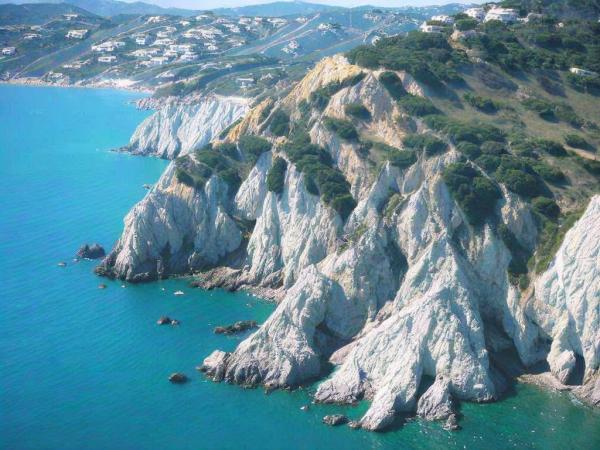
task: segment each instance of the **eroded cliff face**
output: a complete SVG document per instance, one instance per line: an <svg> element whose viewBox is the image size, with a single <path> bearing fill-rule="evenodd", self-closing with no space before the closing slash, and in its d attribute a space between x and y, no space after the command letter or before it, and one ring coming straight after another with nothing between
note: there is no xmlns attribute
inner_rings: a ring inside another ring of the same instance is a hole
<svg viewBox="0 0 600 450"><path fill-rule="evenodd" d="M223 97L216 95L211 95L204 97L192 97L177 101L167 102L139 125L131 138L128 146L123 149L134 154L155 156L166 159L173 159L177 156L187 154L192 150L197 149L217 138L223 130L245 114L249 108L248 99L233 97Z"/></svg>
<svg viewBox="0 0 600 450"><path fill-rule="evenodd" d="M398 413L415 411L427 419L442 419L453 413L455 400L483 402L496 399L506 387L507 377L502 355L513 355L523 368L546 360L553 375L560 381L582 385L574 391L594 405L600 397L598 374L600 356L600 233L600 195L593 198L579 222L568 232L551 266L524 291L511 284L507 272L512 255L492 223L474 229L451 196L442 176L443 169L461 157L451 144L445 153L429 156L419 152L415 163L402 169L385 162L374 164L362 156L359 143L341 139L324 125L325 116L343 118L346 105L360 100L373 116L370 122L356 125L360 133L399 148L402 136L425 125L395 119L401 112L378 79L378 73L352 66L342 57L325 58L279 105L259 104L226 138L233 143L243 134L261 134L274 142L272 150L261 155L235 194L215 175L201 188L188 187L178 181L172 164L155 188L127 216L123 235L100 269L103 273L133 281L224 266L213 286L271 288L281 300L270 318L230 354L217 350L203 361L203 370L216 381L224 380L246 385L293 386L323 376L324 360L338 367L318 385L316 401L351 403L366 397L372 404L360 422L363 429L380 430L390 425ZM261 110L277 106L287 108L292 118L301 116L297 109L316 89L362 72L366 75L361 80L334 93L323 111L311 110L309 124L310 141L325 148L347 180L357 205L346 220L307 188L305 176L282 149L284 139L271 136ZM529 204L504 188L494 214L526 249L534 247L537 231ZM267 178L275 157L288 160L281 193L268 191ZM406 89L417 95L424 93L411 77L399 72Z"/></svg>

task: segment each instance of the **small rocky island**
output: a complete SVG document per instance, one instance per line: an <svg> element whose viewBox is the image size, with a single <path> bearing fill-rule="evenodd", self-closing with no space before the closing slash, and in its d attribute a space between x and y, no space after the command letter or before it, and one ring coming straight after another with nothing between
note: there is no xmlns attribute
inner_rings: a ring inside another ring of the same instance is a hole
<svg viewBox="0 0 600 450"><path fill-rule="evenodd" d="M77 251L76 257L80 259L96 259L103 258L106 254L104 249L100 244L95 243L90 246L89 244L85 244L79 248L78 253Z"/></svg>
<svg viewBox="0 0 600 450"><path fill-rule="evenodd" d="M221 326L215 327L214 332L216 334L221 334L230 335L240 333L250 329L258 328L257 322L252 320L246 321L238 321L233 324L226 326Z"/></svg>

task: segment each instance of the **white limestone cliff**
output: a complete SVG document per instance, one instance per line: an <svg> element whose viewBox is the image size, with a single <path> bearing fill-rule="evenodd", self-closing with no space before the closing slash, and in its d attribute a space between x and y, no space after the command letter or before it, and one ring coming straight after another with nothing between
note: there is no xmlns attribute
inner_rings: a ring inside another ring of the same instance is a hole
<svg viewBox="0 0 600 450"><path fill-rule="evenodd" d="M231 353L216 350L204 360L202 368L210 378L247 385L292 386L323 377L324 360L336 365L336 370L318 385L316 401L350 403L366 397L372 403L360 422L364 429L380 430L390 425L399 412L414 412L431 421L452 416L456 401L488 402L498 398L506 386L506 374L498 355L509 353L524 367L546 361L557 380L581 385L573 391L592 404L599 404L600 309L600 195L593 198L582 217L568 233L548 270L534 279L526 292L511 284L507 271L512 256L491 221L477 230L470 225L441 178L444 168L461 158L452 146L444 154L427 157L421 153L414 165L402 170L385 163L375 168L360 156L357 144L341 140L323 126L324 115L344 118L344 106L360 99L374 117L370 124L359 124L359 131L398 148L404 134L415 131L406 122L394 120L400 112L373 72L350 65L344 58L336 57L324 59L279 103L299 117L296 107L318 87L365 71L364 79L333 94L324 112L311 112L310 140L328 150L335 164L350 183L357 206L345 221L317 196L307 192L301 171L289 160L282 193L269 192L265 181L275 155L287 159L276 140L261 128L262 109L274 107L269 100L261 103L231 130L227 139L233 142L246 133L261 133L274 142L273 151L262 153L233 197L225 184L214 175L201 190L178 183L171 165L158 184L127 216L123 235L101 268L106 274L134 281L221 266L228 267L220 283L233 287L266 287L280 289L282 299L269 319ZM523 247L534 249L538 231L528 204L504 188L494 218L505 223ZM419 96L424 92L411 77L399 72L407 90ZM247 230L239 222L253 223Z"/></svg>
<svg viewBox="0 0 600 450"><path fill-rule="evenodd" d="M222 131L246 113L249 107L248 100L240 97L224 97L216 95L210 95L205 97L191 97L184 100L173 102L168 102L141 123L137 128L131 138L128 146L123 149L134 154L155 156L166 159L171 159L199 148L217 138Z"/></svg>

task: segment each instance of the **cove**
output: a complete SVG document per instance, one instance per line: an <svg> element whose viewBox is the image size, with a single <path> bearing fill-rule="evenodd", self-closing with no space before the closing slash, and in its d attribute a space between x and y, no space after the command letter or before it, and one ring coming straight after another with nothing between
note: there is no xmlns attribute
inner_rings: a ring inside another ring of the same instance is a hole
<svg viewBox="0 0 600 450"><path fill-rule="evenodd" d="M92 273L95 262L72 263L72 257L83 242L99 242L108 250L122 233L124 215L146 194L141 185L154 183L167 165L164 161L108 151L125 144L138 123L150 113L137 110L129 103L137 94L106 90L24 87L0 85L0 229L0 447L14 449L177 449L250 448L273 449L352 449L539 448L543 449L592 448L600 446L600 414L575 403L567 394L548 392L532 386L517 385L515 393L497 404L463 404L462 431L453 434L443 430L441 424L412 419L393 431L379 434L321 425L323 415L338 411L358 419L367 406L347 407L312 405L306 412L299 409L310 402L311 386L291 392L264 393L262 389L249 390L205 380L194 368L214 349L233 350L244 336L229 337L212 333L215 326L248 319L264 322L274 306L248 294L191 289L184 279L121 287L121 283L99 278ZM171 385L166 378L174 371L185 372L192 380L184 385ZM156 319L165 314L182 322L179 327L157 326ZM185 296L173 296L175 290L184 290ZM65 268L57 267L59 260L68 262ZM108 284L105 290L98 289L98 283Z"/></svg>

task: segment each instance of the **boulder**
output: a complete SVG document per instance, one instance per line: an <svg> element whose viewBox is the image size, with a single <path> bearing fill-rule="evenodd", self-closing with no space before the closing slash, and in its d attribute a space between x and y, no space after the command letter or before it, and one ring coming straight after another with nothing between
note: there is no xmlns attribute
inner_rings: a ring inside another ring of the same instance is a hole
<svg viewBox="0 0 600 450"><path fill-rule="evenodd" d="M177 372L172 374L169 377L169 381L172 383L177 383L179 384L184 383L188 381L188 377L185 374Z"/></svg>
<svg viewBox="0 0 600 450"><path fill-rule="evenodd" d="M258 327L257 322L252 320L246 321L239 321L227 326L221 326L215 327L214 332L216 334L224 334L229 335L233 334L240 333L249 329L256 328Z"/></svg>
<svg viewBox="0 0 600 450"><path fill-rule="evenodd" d="M158 325L171 325L172 323L172 319L171 319L167 316L161 316L157 322Z"/></svg>
<svg viewBox="0 0 600 450"><path fill-rule="evenodd" d="M344 424L348 422L348 418L344 415L340 414L335 414L331 415L328 415L324 416L322 421L326 424L332 426L338 426Z"/></svg>
<svg viewBox="0 0 600 450"><path fill-rule="evenodd" d="M94 244L90 245L86 244L80 247L77 253L76 257L83 259L96 259L104 257L106 254L104 248L95 242Z"/></svg>

